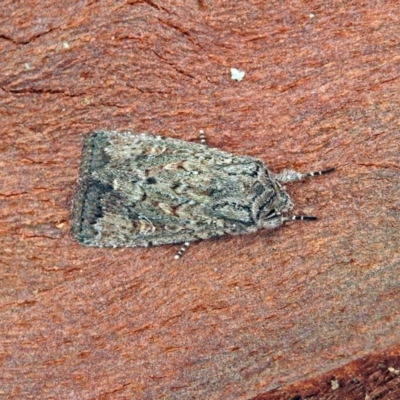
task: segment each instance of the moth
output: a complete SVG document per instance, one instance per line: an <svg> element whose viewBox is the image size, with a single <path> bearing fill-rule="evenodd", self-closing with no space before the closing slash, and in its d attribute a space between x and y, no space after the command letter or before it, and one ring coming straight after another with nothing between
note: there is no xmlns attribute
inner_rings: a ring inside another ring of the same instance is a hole
<svg viewBox="0 0 400 400"><path fill-rule="evenodd" d="M271 173L261 160L248 156L235 155L206 145L204 135L201 130L200 143L196 143L142 133L107 131L96 131L87 136L84 142L83 153L77 189L73 204L72 236L83 245L99 247L132 247L184 243L174 258L179 258L192 241L228 235L248 234L263 229L277 228L288 220L316 220L313 216L288 215L294 205L281 184L332 172L335 168L303 174L292 170L285 170L278 174Z"/></svg>

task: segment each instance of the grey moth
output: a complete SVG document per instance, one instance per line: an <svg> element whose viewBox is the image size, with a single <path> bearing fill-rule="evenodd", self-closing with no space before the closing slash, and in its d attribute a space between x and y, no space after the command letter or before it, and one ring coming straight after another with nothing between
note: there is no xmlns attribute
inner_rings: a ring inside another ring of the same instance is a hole
<svg viewBox="0 0 400 400"><path fill-rule="evenodd" d="M100 247L131 247L183 243L175 257L179 258L192 241L228 235L248 234L263 229L275 228L290 220L314 220L316 217L287 215L293 206L290 198L281 183L296 181L307 177L333 172L333 168L317 172L303 173L286 170L277 175L270 172L261 160L248 156L237 155L207 146L202 131L201 144L142 133L107 131L95 131L85 138L78 186L73 206L72 235L82 245Z"/></svg>

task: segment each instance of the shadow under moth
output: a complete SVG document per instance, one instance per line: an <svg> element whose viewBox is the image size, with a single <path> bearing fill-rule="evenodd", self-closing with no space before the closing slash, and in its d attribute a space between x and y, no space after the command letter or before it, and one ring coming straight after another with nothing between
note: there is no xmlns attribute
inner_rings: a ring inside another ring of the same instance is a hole
<svg viewBox="0 0 400 400"><path fill-rule="evenodd" d="M135 134L130 132L96 131L85 137L78 186L73 206L72 236L83 245L99 247L132 247L184 243L174 258L179 258L192 241L222 236L252 233L262 229L275 228L290 220L315 220L315 217L287 215L293 205L281 184L331 172L333 168L317 172L301 173L291 170L285 170L278 174L271 173L261 161L253 157L236 155L206 146L202 130L199 144L195 143L143 133Z"/></svg>

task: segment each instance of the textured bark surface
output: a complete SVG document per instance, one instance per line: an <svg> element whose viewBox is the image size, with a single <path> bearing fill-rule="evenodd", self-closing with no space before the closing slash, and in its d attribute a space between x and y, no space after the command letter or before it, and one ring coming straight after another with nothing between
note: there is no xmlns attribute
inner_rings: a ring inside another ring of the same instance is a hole
<svg viewBox="0 0 400 400"><path fill-rule="evenodd" d="M2 123L0 142L0 338L0 396L5 398L238 399L276 399L290 392L297 396L324 394L326 388L312 382L345 381L351 375L348 364L361 371L391 357L387 367L399 370L400 326L400 195L399 133L400 129L400 59L399 55L400 19L397 1L300 2L262 1L82 1L58 2L49 0L18 2L2 1L0 20L0 115ZM99 128L144 131L187 140L197 140L199 128L205 130L209 145L263 159L273 172L289 167L304 171L336 166L336 173L286 186L295 204L295 212L319 216L317 223L291 223L276 231L195 243L179 262L172 258L178 246L164 246L147 249L87 249L73 242L69 235L71 202L74 194L84 134ZM247 72L241 83L229 79L231 66Z"/></svg>
<svg viewBox="0 0 400 400"><path fill-rule="evenodd" d="M300 382L266 393L257 396L252 400L345 400L398 400L400 397L400 370L398 367L400 364L400 348L398 347L392 350L369 356L363 357L344 366L330 371L315 378L311 378L306 381Z"/></svg>

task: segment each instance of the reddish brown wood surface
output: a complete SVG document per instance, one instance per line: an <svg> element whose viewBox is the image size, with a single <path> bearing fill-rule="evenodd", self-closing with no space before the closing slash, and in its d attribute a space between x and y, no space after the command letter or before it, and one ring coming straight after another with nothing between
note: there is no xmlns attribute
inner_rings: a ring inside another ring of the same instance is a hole
<svg viewBox="0 0 400 400"><path fill-rule="evenodd" d="M390 354L390 368L399 369L400 337L400 236L400 138L400 18L397 1L300 2L262 1L134 1L62 2L40 0L23 2L3 1L0 13L0 116L2 124L0 140L0 397L28 399L116 399L274 399L278 396L326 395L325 387L311 382L331 375L346 383L349 362L361 371L365 365L377 365ZM78 172L82 140L89 131L102 128L150 132L187 140L197 140L199 128L205 130L210 146L263 159L274 172L290 167L303 171L336 166L336 173L288 186L297 212L319 216L316 223L291 223L278 230L193 244L181 261L172 259L178 246L164 246L147 249L86 249L70 239L70 208ZM231 81L229 73L231 66L247 72L243 82ZM368 364L365 357L373 357L375 364Z"/></svg>

